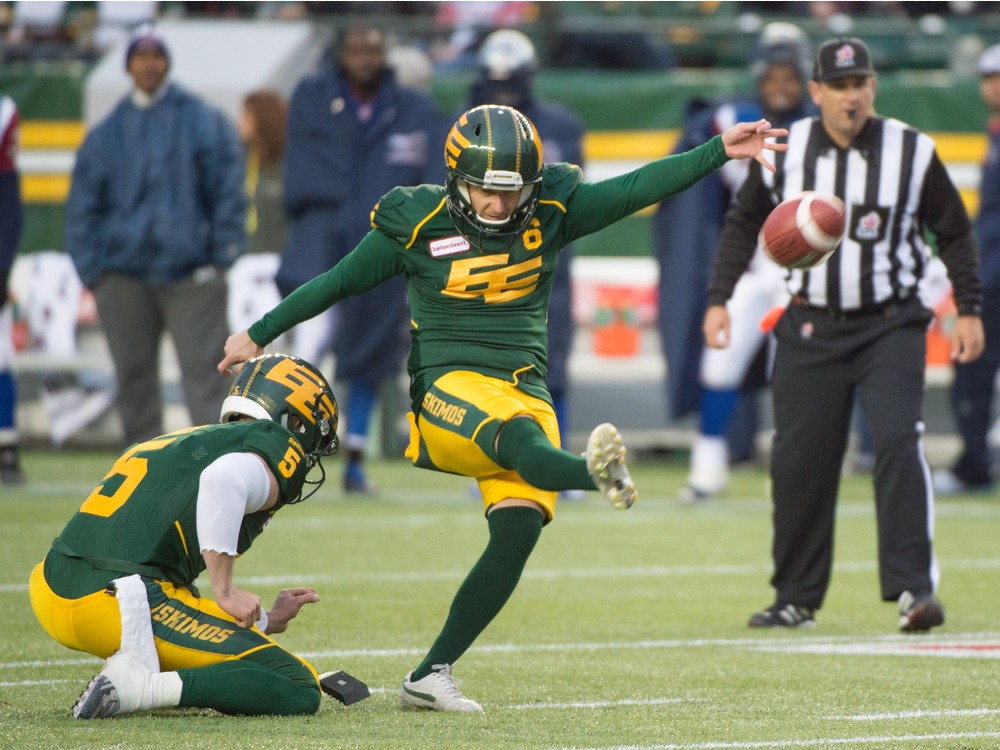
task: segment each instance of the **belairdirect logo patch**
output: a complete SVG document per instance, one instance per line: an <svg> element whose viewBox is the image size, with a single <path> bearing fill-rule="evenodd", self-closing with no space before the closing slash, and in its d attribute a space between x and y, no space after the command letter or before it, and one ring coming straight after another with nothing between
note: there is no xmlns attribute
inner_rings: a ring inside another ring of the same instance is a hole
<svg viewBox="0 0 1000 750"><path fill-rule="evenodd" d="M429 246L431 256L437 258L449 255L466 252L470 250L470 242L461 236L453 236L432 241Z"/></svg>

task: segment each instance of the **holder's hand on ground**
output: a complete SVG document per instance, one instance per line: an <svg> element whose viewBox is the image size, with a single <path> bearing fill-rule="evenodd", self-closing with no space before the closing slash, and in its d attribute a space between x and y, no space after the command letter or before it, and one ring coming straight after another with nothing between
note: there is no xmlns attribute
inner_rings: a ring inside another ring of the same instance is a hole
<svg viewBox="0 0 1000 750"><path fill-rule="evenodd" d="M224 349L224 357L217 366L218 371L224 375L232 375L239 372L243 362L264 353L264 348L256 344L249 336L248 331L244 330L228 336Z"/></svg>
<svg viewBox="0 0 1000 750"><path fill-rule="evenodd" d="M320 598L312 588L291 588L281 590L278 595L272 607L268 612L268 622L266 633L271 634L283 632L287 629L288 622L296 617L302 607L309 603L319 602Z"/></svg>
<svg viewBox="0 0 1000 750"><path fill-rule="evenodd" d="M781 128L773 128L765 118L753 123L738 123L732 126L722 133L722 139L727 155L734 159L747 158L752 158L757 161L765 168L774 173L775 167L764 157L763 150L778 151L787 151L788 143L769 142L765 139L789 135L787 129Z"/></svg>
<svg viewBox="0 0 1000 750"><path fill-rule="evenodd" d="M726 348L730 342L730 319L727 307L723 305L710 305L706 310L703 325L703 332L706 344L709 348L721 349Z"/></svg>

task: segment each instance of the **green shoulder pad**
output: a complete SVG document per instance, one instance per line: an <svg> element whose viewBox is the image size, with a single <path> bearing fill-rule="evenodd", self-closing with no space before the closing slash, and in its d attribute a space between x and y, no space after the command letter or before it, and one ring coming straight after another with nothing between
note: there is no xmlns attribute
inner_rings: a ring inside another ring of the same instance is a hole
<svg viewBox="0 0 1000 750"><path fill-rule="evenodd" d="M410 242L417 231L435 216L448 216L446 204L446 192L444 186L426 185L410 187L396 187L382 197L373 210L371 216L372 227L391 237L396 238L405 245Z"/></svg>
<svg viewBox="0 0 1000 750"><path fill-rule="evenodd" d="M298 497L302 490L303 483L308 472L302 447L291 432L277 423L267 420L255 420L245 423L248 427L243 443L243 450L255 453L265 460L279 484L279 500L278 507Z"/></svg>
<svg viewBox="0 0 1000 750"><path fill-rule="evenodd" d="M543 183L540 201L554 201L565 205L575 190L583 180L583 174L580 167L566 163L553 163L545 166L543 172Z"/></svg>

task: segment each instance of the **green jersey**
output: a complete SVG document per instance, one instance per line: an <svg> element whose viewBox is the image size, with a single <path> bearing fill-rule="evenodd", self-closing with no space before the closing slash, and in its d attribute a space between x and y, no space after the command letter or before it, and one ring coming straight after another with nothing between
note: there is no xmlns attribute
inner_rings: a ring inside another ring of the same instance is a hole
<svg viewBox="0 0 1000 750"><path fill-rule="evenodd" d="M721 166L728 159L719 136L694 150L655 161L628 174L595 183L583 182L580 168L566 164L545 165L538 207L527 229L505 250L490 252L477 247L458 231L448 211L446 188L427 185L392 190L381 199L372 214L373 230L335 267L302 286L248 329L252 340L263 346L298 323L315 316L343 298L368 291L393 275L406 274L412 322L408 368L415 411L429 385L447 371L468 370L511 381L516 372L518 384L533 396L550 400L545 384L547 349L546 319L550 292L559 253L571 241L599 230L690 185Z"/></svg>
<svg viewBox="0 0 1000 750"><path fill-rule="evenodd" d="M115 578L135 572L188 587L205 568L197 531L196 512L201 471L222 455L238 452L254 453L264 459L278 482L279 498L275 507L244 516L239 535L237 550L241 555L259 535L275 511L300 495L307 470L302 447L287 429L266 419L203 426L171 433L130 447L120 458L60 533L45 561L44 577L56 594L71 599L100 590Z"/></svg>

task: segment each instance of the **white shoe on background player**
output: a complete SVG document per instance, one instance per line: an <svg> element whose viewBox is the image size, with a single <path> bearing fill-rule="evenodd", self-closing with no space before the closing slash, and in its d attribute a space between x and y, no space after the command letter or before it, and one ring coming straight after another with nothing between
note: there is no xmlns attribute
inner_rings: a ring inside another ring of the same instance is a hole
<svg viewBox="0 0 1000 750"><path fill-rule="evenodd" d="M630 508L638 499L638 493L625 461L626 450L619 432L611 423L604 423L594 428L589 438L585 455L588 471L597 487L614 507L620 509Z"/></svg>
<svg viewBox="0 0 1000 750"><path fill-rule="evenodd" d="M451 673L451 665L444 665L434 665L434 671L418 681L411 681L412 671L406 675L401 687L400 700L402 706L450 712L483 712L482 705L464 696L458 688L458 683Z"/></svg>

